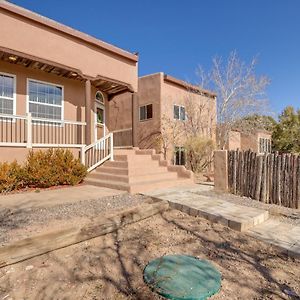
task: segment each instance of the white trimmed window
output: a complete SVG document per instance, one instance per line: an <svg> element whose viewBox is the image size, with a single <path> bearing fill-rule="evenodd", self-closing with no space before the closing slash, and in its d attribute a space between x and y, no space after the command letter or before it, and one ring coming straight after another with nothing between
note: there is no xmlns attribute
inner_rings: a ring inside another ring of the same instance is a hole
<svg viewBox="0 0 300 300"><path fill-rule="evenodd" d="M259 138L259 153L271 153L271 140L267 138Z"/></svg>
<svg viewBox="0 0 300 300"><path fill-rule="evenodd" d="M174 119L177 120L185 121L186 117L185 111L185 107L184 106L174 105Z"/></svg>
<svg viewBox="0 0 300 300"><path fill-rule="evenodd" d="M41 118L55 120L63 120L63 87L61 86L43 82L29 79L28 84L28 108L33 117L37 118Z"/></svg>
<svg viewBox="0 0 300 300"><path fill-rule="evenodd" d="M174 164L177 165L185 165L185 151L184 147L175 147L174 152Z"/></svg>
<svg viewBox="0 0 300 300"><path fill-rule="evenodd" d="M15 97L15 93L16 79L14 75L4 74L5 73L0 73L0 114L13 115L15 114L15 101L16 101Z"/></svg>

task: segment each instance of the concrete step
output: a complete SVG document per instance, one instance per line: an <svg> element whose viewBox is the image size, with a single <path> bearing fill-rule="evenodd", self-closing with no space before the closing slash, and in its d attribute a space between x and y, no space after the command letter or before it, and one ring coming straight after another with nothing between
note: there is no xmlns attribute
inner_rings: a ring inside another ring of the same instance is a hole
<svg viewBox="0 0 300 300"><path fill-rule="evenodd" d="M152 157L149 155L142 155L144 156L138 155L114 155L114 161L126 161L130 163L153 162Z"/></svg>
<svg viewBox="0 0 300 300"><path fill-rule="evenodd" d="M130 186L128 183L120 182L116 182L104 180L102 180L91 178L86 178L84 182L87 184L97 186L109 188L113 189L122 190L129 192L130 192Z"/></svg>
<svg viewBox="0 0 300 300"><path fill-rule="evenodd" d="M107 161L100 167L104 166L107 167L113 167L117 168L128 169L128 162L126 161Z"/></svg>
<svg viewBox="0 0 300 300"><path fill-rule="evenodd" d="M142 182L166 180L176 180L177 178L177 173L165 172L150 174L145 173L142 175L133 174L127 175L121 175L98 172L92 172L94 173L90 173L87 177L88 179L90 178L103 180L107 180L117 182L133 183L131 184Z"/></svg>

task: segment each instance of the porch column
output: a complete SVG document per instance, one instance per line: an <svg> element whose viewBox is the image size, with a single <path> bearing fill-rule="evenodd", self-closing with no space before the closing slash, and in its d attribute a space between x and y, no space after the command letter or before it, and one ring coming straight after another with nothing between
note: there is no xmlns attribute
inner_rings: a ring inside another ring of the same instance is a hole
<svg viewBox="0 0 300 300"><path fill-rule="evenodd" d="M138 102L138 96L136 92L132 93L132 141L133 147L137 147L138 145L138 127L137 129L138 123L138 109L139 111Z"/></svg>
<svg viewBox="0 0 300 300"><path fill-rule="evenodd" d="M86 145L92 144L91 143L91 125L92 127L91 118L91 111L92 107L91 100L91 82L90 80L86 80L85 85L85 119L86 123L85 132L85 141Z"/></svg>

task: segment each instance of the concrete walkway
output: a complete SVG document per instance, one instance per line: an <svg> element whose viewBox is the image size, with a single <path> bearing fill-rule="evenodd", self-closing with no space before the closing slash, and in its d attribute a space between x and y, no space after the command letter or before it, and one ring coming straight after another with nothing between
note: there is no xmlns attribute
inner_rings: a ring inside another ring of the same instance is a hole
<svg viewBox="0 0 300 300"><path fill-rule="evenodd" d="M248 234L263 241L271 244L279 248L291 256L300 257L300 227L281 222L275 218L270 218L267 210L240 205L220 199L215 199L207 193L213 188L209 186L199 185L189 185L191 186L163 189L145 193L145 195L159 199L168 201L173 208L180 210L191 215L203 217L213 222L222 224L238 231L244 231ZM200 192L206 192L204 195Z"/></svg>
<svg viewBox="0 0 300 300"><path fill-rule="evenodd" d="M81 185L77 186L71 187L66 187L55 189L41 190L40 192L30 191L7 195L0 195L0 209L24 209L42 207L49 207L54 206L59 204L63 204L76 202L84 200L98 199L102 197L112 196L124 194L128 192L117 190L87 185Z"/></svg>

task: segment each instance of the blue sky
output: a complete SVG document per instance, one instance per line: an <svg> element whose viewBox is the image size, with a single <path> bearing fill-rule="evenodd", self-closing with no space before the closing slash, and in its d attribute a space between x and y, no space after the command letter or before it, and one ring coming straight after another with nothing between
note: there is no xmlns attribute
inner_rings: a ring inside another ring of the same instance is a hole
<svg viewBox="0 0 300 300"><path fill-rule="evenodd" d="M138 51L140 55L139 75L143 75L161 71L185 80L196 81L195 70L199 64L206 68L210 66L212 57L216 55L226 57L231 50L236 50L244 61L249 61L254 55L259 55L258 74L265 74L272 80L268 92L272 111L278 114L286 105L300 106L300 0L294 0L151 0L116 0L112 1L94 0L77 1L65 0L15 0L11 2L29 9L132 52Z"/></svg>

